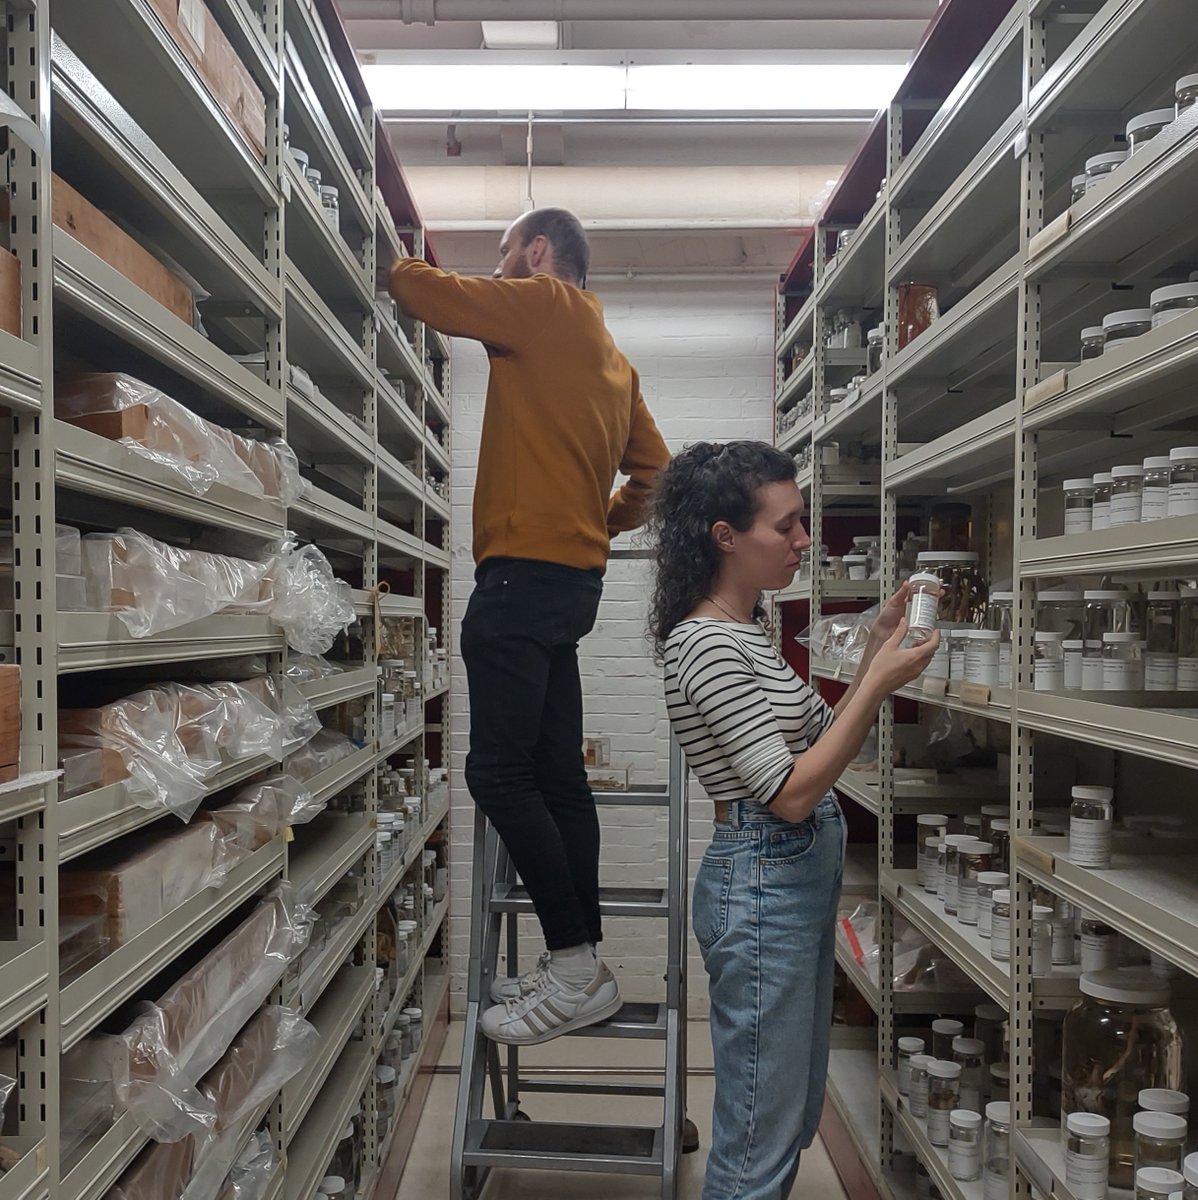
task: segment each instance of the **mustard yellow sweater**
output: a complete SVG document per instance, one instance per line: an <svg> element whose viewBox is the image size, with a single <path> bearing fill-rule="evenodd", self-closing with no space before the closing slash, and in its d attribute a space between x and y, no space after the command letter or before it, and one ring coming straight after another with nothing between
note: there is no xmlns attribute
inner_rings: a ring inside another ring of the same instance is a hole
<svg viewBox="0 0 1198 1200"><path fill-rule="evenodd" d="M471 278L441 271L418 259L403 259L392 268L389 290L404 312L446 334L483 341L491 361L473 509L474 558L511 557L558 563L583 569L605 569L612 535L639 527L653 480L670 456L641 395L638 376L606 330L601 302L591 293L544 274L517 280ZM618 472L630 477L613 495L612 487Z"/></svg>

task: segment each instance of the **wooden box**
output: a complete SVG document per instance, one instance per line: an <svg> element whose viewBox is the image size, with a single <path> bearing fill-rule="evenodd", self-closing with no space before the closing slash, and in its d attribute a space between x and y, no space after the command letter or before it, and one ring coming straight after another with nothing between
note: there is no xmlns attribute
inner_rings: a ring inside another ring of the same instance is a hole
<svg viewBox="0 0 1198 1200"><path fill-rule="evenodd" d="M187 324L192 325L194 301L191 288L62 179L55 175L52 180L52 207L53 223L68 233Z"/></svg>
<svg viewBox="0 0 1198 1200"><path fill-rule="evenodd" d="M19 338L22 331L22 318L21 262L14 254L0 251L0 329Z"/></svg>
<svg viewBox="0 0 1198 1200"><path fill-rule="evenodd" d="M0 668L0 782L15 778L15 768L20 756L21 726L20 687L20 667L12 664L2 664ZM12 768L11 774L7 773Z"/></svg>

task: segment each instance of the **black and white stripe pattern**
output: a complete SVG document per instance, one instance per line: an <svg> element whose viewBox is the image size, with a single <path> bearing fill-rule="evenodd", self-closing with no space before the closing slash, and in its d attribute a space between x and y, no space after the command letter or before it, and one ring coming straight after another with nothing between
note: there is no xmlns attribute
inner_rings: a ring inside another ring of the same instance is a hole
<svg viewBox="0 0 1198 1200"><path fill-rule="evenodd" d="M772 800L791 773L794 754L807 750L832 723L835 713L777 654L765 631L758 624L746 625L699 618L684 621L675 628L665 647L666 702L672 730L709 797L719 800L747 800L765 804Z"/></svg>

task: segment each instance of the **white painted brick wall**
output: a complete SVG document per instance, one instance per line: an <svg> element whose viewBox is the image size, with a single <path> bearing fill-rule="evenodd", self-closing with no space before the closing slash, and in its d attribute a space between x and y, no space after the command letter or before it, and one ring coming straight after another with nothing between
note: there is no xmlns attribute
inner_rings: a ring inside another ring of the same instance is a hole
<svg viewBox="0 0 1198 1200"><path fill-rule="evenodd" d="M770 289L761 283L642 282L603 285L600 291L613 335L640 373L645 398L672 450L701 439L770 438L773 380L774 306ZM668 737L660 677L645 637L648 563L617 560L610 565L597 627L580 647L588 733L611 736L614 763L631 765L639 782L665 781ZM473 586L470 509L488 364L479 345L458 340L453 344L453 611L455 648L463 612ZM469 948L470 874L475 812L462 776L468 742L469 708L463 664L456 656L453 665L451 936L452 995L456 1012L464 1008L464 974ZM650 809L602 810L604 882L652 885L666 882L666 814ZM604 959L615 969L628 999L660 998L664 965L664 922L610 918L605 925ZM709 838L710 810L697 785L691 787L690 869L692 874ZM706 1016L706 980L691 939L689 999L692 1016ZM528 965L542 947L535 921L529 921L522 942L522 965Z"/></svg>

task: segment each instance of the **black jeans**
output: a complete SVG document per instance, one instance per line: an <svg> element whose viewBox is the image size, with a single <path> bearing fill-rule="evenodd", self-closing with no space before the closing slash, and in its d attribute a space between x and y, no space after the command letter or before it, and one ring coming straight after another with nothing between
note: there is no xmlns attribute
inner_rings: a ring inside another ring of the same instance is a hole
<svg viewBox="0 0 1198 1200"><path fill-rule="evenodd" d="M532 900L550 951L602 940L598 895L599 823L582 758L583 716L577 646L594 625L603 588L600 573L544 562L491 557L478 566L475 588L462 624L461 649L467 673L471 711L470 747L464 772L471 796L495 827Z"/></svg>

